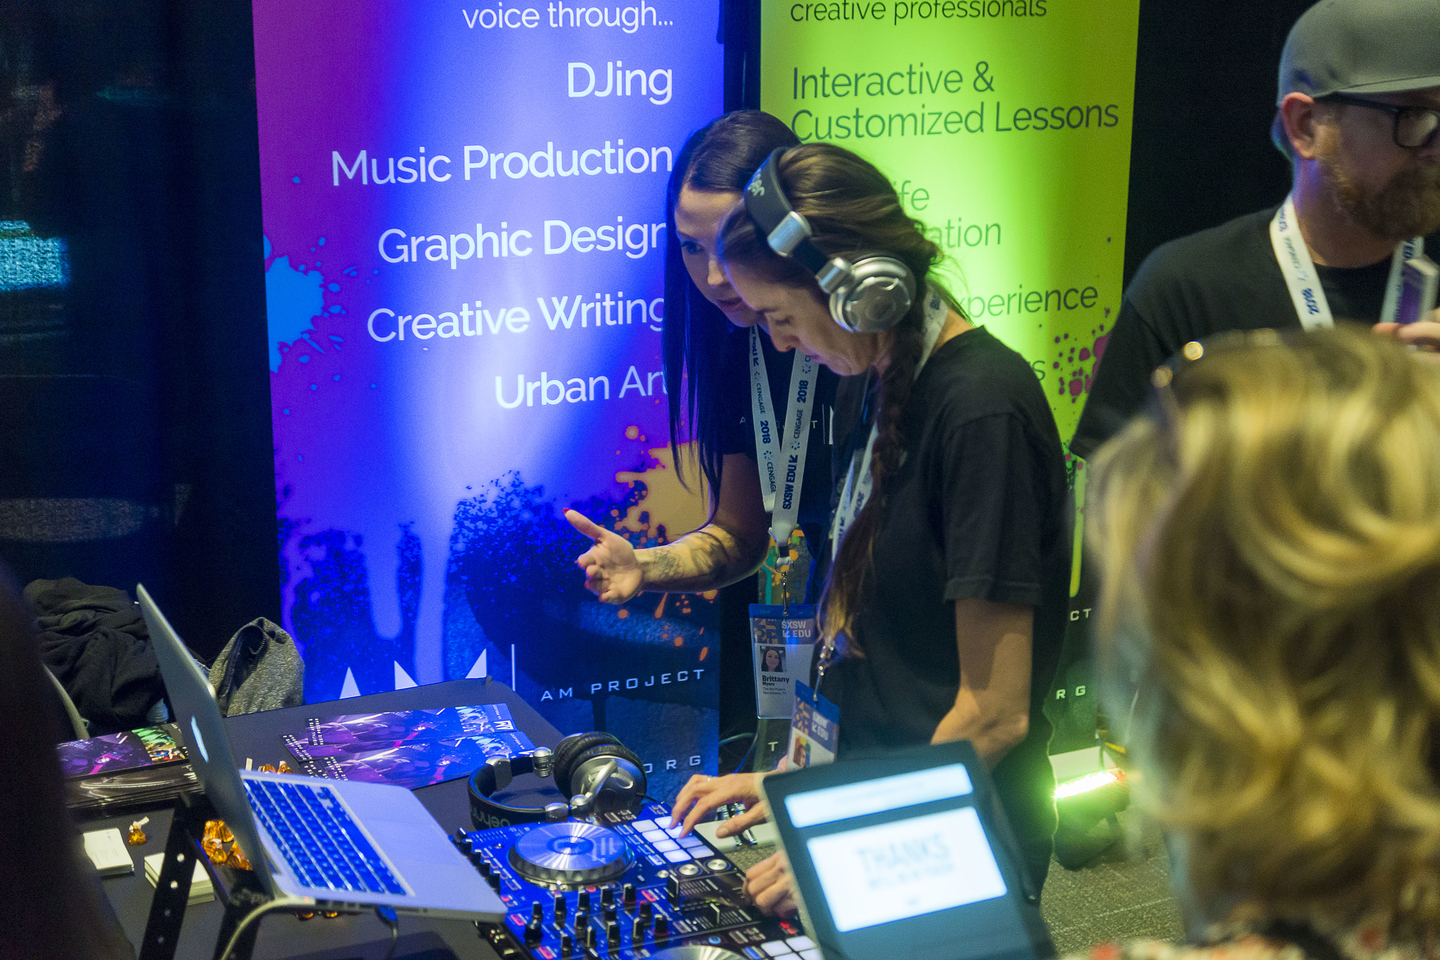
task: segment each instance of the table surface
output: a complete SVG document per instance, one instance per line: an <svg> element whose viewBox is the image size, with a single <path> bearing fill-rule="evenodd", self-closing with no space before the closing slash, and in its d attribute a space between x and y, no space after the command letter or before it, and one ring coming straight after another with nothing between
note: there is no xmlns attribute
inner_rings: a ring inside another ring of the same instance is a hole
<svg viewBox="0 0 1440 960"><path fill-rule="evenodd" d="M232 717L225 721L238 763L251 758L255 766L292 759L281 741L282 734L303 730L308 719L333 715L499 703L508 705L516 725L538 746L556 746L562 735L508 687L489 678L453 681L337 701ZM372 914L303 920L279 911L262 919L254 954L256 958L312 957L316 960L381 960L390 946L390 931ZM103 887L132 945L141 944L154 888L144 876L143 856L164 852L172 814L169 808L82 823L82 831L118 826L123 834L131 821L149 815L146 844L130 849L137 868L134 875L103 880ZM396 958L443 960L453 957L495 959L495 952L480 939L472 922L401 916ZM211 958L223 914L222 904L215 901L189 906L177 951L177 958ZM471 827L466 781L461 779L415 790L416 795L446 831ZM509 790L497 796L510 802L539 805L561 797L550 781L527 775L516 779Z"/></svg>

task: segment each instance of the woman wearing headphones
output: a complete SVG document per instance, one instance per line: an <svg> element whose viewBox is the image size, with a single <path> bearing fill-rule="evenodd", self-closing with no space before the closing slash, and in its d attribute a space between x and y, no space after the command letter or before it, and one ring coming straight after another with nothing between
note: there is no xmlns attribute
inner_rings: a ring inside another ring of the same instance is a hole
<svg viewBox="0 0 1440 960"><path fill-rule="evenodd" d="M984 329L971 324L929 273L942 253L904 212L891 184L870 163L836 146L809 144L774 154L721 226L720 257L735 290L768 326L777 347L812 353L835 373L865 377L859 417L836 428L842 490L831 533L837 549L821 603L821 632L839 653L820 678L820 693L840 704L840 755L967 738L993 770L997 792L1018 839L1036 893L1047 872L1054 826L1053 779L1045 749L1051 729L1040 710L1063 639L1070 550L1063 454L1050 408L1028 363ZM675 804L689 826L721 802L758 800L753 777L692 780ZM762 907L779 912L791 906L788 878L778 860L754 867L746 885ZM725 832L734 833L763 814L754 808ZM836 408L846 410L847 380Z"/></svg>
<svg viewBox="0 0 1440 960"><path fill-rule="evenodd" d="M767 523L784 542L796 525L803 529L811 549L819 551L829 513L831 480L828 429L835 377L823 371L803 389L800 404L810 407L807 452L799 499L788 512L783 507L770 519L774 495L757 470L757 462L778 448L787 413L794 409L799 375L792 376L792 360L777 351L756 326L757 317L736 294L715 258L714 243L720 219L740 200L740 190L772 150L798 144L795 134L778 119L760 111L737 111L720 117L692 135L680 152L669 183L663 342L664 378L669 403L671 447L678 470L684 469L679 451L682 417L698 449L698 461L715 507L705 526L662 547L634 550L625 539L571 510L565 517L595 545L576 560L586 574L586 584L602 601L622 604L644 590L703 591L721 587L751 574L768 551ZM756 416L752 401L767 393L773 409Z"/></svg>

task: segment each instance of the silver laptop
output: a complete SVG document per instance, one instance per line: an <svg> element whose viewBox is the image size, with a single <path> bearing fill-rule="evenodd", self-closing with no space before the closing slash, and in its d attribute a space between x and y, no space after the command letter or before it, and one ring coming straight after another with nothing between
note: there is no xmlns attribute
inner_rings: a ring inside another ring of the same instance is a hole
<svg viewBox="0 0 1440 960"><path fill-rule="evenodd" d="M385 905L406 913L497 922L506 914L505 904L449 840L444 830L410 791L397 786L238 770L213 692L207 678L143 587L136 585L139 602L192 765L209 801L232 831L270 896L324 909L351 910Z"/></svg>

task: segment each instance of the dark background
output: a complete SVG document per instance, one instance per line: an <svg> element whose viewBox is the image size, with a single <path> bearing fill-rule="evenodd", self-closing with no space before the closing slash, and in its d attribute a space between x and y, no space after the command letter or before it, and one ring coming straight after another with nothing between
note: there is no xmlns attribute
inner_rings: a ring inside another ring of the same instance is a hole
<svg viewBox="0 0 1440 960"><path fill-rule="evenodd" d="M21 581L66 576L127 589L143 579L197 653L212 656L239 626L260 615L279 621L280 606L250 5L238 0L0 0L0 278L6 277L6 243L22 220L37 237L64 241L70 260L69 283L60 287L0 290L0 555ZM1279 201L1288 187L1288 167L1268 142L1279 53L1289 26L1309 2L1142 0L1125 266L1126 282L1149 251L1166 240ZM730 2L721 13L730 107L759 102L745 67L754 61L754 3ZM727 590L727 637L742 637L753 582ZM750 698L748 665L721 694L727 704Z"/></svg>

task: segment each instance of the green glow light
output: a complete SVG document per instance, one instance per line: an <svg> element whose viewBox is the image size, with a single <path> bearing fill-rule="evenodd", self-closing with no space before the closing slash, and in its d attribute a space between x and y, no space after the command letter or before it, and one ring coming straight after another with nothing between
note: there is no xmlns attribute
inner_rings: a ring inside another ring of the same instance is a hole
<svg viewBox="0 0 1440 960"><path fill-rule="evenodd" d="M1053 797L1058 801L1100 788L1113 783L1123 782L1123 774L1116 770L1107 770L1094 773L1057 785Z"/></svg>

